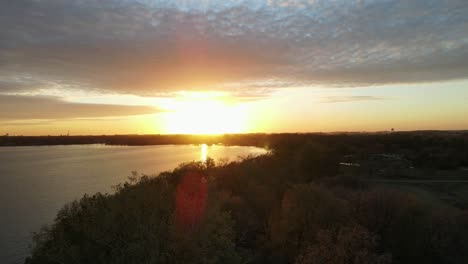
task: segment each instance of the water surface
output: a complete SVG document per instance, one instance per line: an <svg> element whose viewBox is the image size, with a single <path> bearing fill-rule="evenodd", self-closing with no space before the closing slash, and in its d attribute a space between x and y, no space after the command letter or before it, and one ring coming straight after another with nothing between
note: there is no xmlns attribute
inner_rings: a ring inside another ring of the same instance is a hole
<svg viewBox="0 0 468 264"><path fill-rule="evenodd" d="M183 162L204 160L208 156L216 160L223 159L236 160L239 156L256 155L266 153L264 149L252 147L198 146L192 145L177 146L173 145L151 146L116 146L94 145L75 145L67 146L0 147L0 263L22 263L28 252L28 246L31 240L31 233L38 230L44 224L51 223L57 212L64 204L80 197L85 193L90 194L98 192L112 192L112 186L124 182L133 171L150 175L175 168L179 164Z"/></svg>

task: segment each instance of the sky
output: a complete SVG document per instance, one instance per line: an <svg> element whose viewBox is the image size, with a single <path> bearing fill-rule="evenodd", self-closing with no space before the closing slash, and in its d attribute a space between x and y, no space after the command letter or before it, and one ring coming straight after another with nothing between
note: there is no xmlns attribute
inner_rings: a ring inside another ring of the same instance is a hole
<svg viewBox="0 0 468 264"><path fill-rule="evenodd" d="M0 2L0 134L19 135L57 135L69 133L73 135L199 133L372 131L399 130L445 130L468 129L468 2L464 0L433 1L429 0L396 1L392 0L186 0L182 1L142 0L17 0Z"/></svg>

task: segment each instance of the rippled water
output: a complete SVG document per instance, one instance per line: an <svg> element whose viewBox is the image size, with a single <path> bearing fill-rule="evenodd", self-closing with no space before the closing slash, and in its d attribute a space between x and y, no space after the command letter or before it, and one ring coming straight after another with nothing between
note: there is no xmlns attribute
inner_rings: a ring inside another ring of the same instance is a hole
<svg viewBox="0 0 468 264"><path fill-rule="evenodd" d="M51 223L57 211L66 203L80 197L85 193L92 194L98 192L111 192L113 186L126 180L133 170L146 174L153 174L172 169L182 162L202 160L212 156L215 160L224 159L234 160L241 156L264 154L266 150L252 147L198 146L191 145L179 146L170 145L156 146L138 146L73 145L73 146L0 147L0 263L22 263L27 254L32 232L37 230L44 224Z"/></svg>

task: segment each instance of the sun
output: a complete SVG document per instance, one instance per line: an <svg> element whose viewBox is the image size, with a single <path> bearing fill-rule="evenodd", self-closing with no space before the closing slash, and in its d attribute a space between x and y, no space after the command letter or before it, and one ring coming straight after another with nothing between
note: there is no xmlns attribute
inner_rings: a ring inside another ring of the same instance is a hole
<svg viewBox="0 0 468 264"><path fill-rule="evenodd" d="M201 96L198 93L197 96L191 96L173 103L170 110L165 117L165 127L166 133L173 134L215 134L238 133L246 133L246 109L241 105L236 105L230 104L215 96Z"/></svg>

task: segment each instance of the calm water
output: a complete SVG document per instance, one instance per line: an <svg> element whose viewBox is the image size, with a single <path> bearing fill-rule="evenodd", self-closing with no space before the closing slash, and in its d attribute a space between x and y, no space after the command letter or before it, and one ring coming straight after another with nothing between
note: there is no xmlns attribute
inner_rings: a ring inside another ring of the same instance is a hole
<svg viewBox="0 0 468 264"><path fill-rule="evenodd" d="M76 145L70 146L10 147L0 147L0 263L22 263L24 258L28 253L28 249L31 239L31 232L36 231L44 224L51 223L57 211L66 203L80 197L85 193L92 194L98 192L113 192L111 187L126 180L132 171L151 175L166 170L171 170L182 162L203 160L208 156L216 160L223 159L235 160L240 156L263 154L265 150L252 147L194 146L189 145L183 146L166 145L162 146L146 146L140 147L92 145Z"/></svg>

